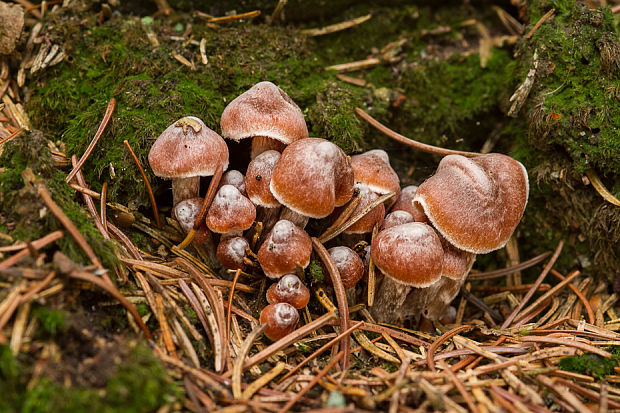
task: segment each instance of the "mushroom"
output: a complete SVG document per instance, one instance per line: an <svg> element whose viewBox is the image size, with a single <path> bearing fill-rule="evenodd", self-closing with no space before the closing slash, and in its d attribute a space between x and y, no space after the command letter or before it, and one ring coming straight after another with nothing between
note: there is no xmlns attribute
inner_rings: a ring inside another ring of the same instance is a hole
<svg viewBox="0 0 620 413"><path fill-rule="evenodd" d="M182 118L167 128L157 139L151 148L148 157L149 163L155 175L167 179L172 179L173 206L186 199L198 197L200 188L200 176L213 176L219 164L223 164L224 171L228 166L228 149L225 142L217 133L210 129L198 118L191 116Z"/></svg>
<svg viewBox="0 0 620 413"><path fill-rule="evenodd" d="M281 213L280 218L290 220L303 227L307 222L308 218L323 218L329 215L335 207L344 205L353 196L353 175L351 165L345 153L338 147L332 143L323 139L315 138L308 138L294 142L284 150L273 172L270 185L271 192L278 201L287 208Z"/></svg>
<svg viewBox="0 0 620 413"><path fill-rule="evenodd" d="M419 186L414 197L414 203L421 208L437 230L455 247L476 254L489 252L503 247L514 231L523 214L527 202L529 189L527 172L521 163L505 155L499 154L487 154L469 158L458 155L448 155L441 160L435 174Z"/></svg>
<svg viewBox="0 0 620 413"><path fill-rule="evenodd" d="M384 230L396 226L412 222L416 222L414 218L410 213L403 210L396 210L386 215L379 229Z"/></svg>
<svg viewBox="0 0 620 413"><path fill-rule="evenodd" d="M186 234L190 232L201 210L203 202L203 198L196 197L184 200L180 202L173 208L173 212L172 214L179 224L181 228ZM193 241L196 244L201 244L210 240L210 234L204 222L196 232Z"/></svg>
<svg viewBox="0 0 620 413"><path fill-rule="evenodd" d="M364 271L364 265L359 255L349 247L343 246L337 246L329 249L328 252L337 268L341 278L344 289L349 289L355 287L359 280L363 277ZM331 286L331 278L327 276L327 281Z"/></svg>
<svg viewBox="0 0 620 413"><path fill-rule="evenodd" d="M375 225L381 225L385 216L385 205L381 203L368 212L360 219L343 231L343 243L347 245L352 246L358 242L365 239L368 234L371 234ZM360 195L360 201L350 216L354 216L374 202L380 196L365 185L357 183L355 185Z"/></svg>
<svg viewBox="0 0 620 413"><path fill-rule="evenodd" d="M233 270L241 269L242 271L246 269L247 266L244 260L247 254L246 252L249 247L249 242L243 237L237 236L235 237L231 237L221 240L217 247L216 254L218 259L223 266L228 269Z"/></svg>
<svg viewBox="0 0 620 413"><path fill-rule="evenodd" d="M388 153L380 149L376 149L351 157L354 174L356 183L361 183L365 185L372 191L379 195L387 194L392 191L395 195L388 203L387 207L394 203L400 192L399 178L390 165Z"/></svg>
<svg viewBox="0 0 620 413"><path fill-rule="evenodd" d="M299 320L299 315L297 310L291 304L285 303L268 304L262 311L259 319L261 323L266 323L267 325L264 334L270 339L275 341L280 339L293 332Z"/></svg>
<svg viewBox="0 0 620 413"><path fill-rule="evenodd" d="M305 268L309 263L312 250L312 242L310 237L305 231L289 221L285 220L279 220L274 226L257 253L258 261L266 275L271 278L279 278L286 274L295 273L298 266Z"/></svg>
<svg viewBox="0 0 620 413"><path fill-rule="evenodd" d="M421 222L430 223L430 222L422 210L415 206L413 202L413 199L418 188L419 187L414 185L410 185L401 189L400 195L396 198L396 202L392 206L390 210L391 212L400 211L405 211L409 213L413 218L415 222Z"/></svg>
<svg viewBox="0 0 620 413"><path fill-rule="evenodd" d="M253 138L251 154L252 159L266 150L273 149L281 152L286 146L297 140L308 137L308 131L303 114L299 108L285 92L273 83L266 81L258 83L229 103L222 113L221 124L222 135L226 138L238 141L247 138Z"/></svg>
<svg viewBox="0 0 620 413"><path fill-rule="evenodd" d="M263 232L268 233L278 219L281 204L272 194L270 190L270 185L273 171L281 155L280 153L274 150L267 150L254 158L249 164L246 172L245 181L245 185L249 198L257 207L257 221L263 222Z"/></svg>
<svg viewBox="0 0 620 413"><path fill-rule="evenodd" d="M241 236L243 231L250 228L254 222L256 215L255 207L249 199L243 196L237 188L231 185L224 185L219 189L207 214L206 219L207 228L216 233L224 234L228 237L233 236Z"/></svg>
<svg viewBox="0 0 620 413"><path fill-rule="evenodd" d="M288 274L280 278L278 282L271 285L267 291L266 296L268 303L271 304L286 302L298 309L305 307L309 303L310 294L309 290L295 274Z"/></svg>
<svg viewBox="0 0 620 413"><path fill-rule="evenodd" d="M238 170L230 170L223 174L219 184L218 189L224 185L230 185L235 186L239 190L242 195L247 197L247 195L244 175Z"/></svg>
<svg viewBox="0 0 620 413"><path fill-rule="evenodd" d="M408 307L406 303L411 292L421 304L426 302L430 287L441 279L443 251L440 239L432 228L426 224L413 222L389 228L378 233L371 246L372 259L379 270L384 274L384 278L376 293L372 313L379 322L391 322L412 317L419 317L421 309Z"/></svg>

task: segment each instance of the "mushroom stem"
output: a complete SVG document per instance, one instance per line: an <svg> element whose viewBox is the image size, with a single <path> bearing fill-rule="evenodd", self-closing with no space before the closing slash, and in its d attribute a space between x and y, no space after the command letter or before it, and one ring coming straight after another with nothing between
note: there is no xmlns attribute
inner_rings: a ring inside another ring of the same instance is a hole
<svg viewBox="0 0 620 413"><path fill-rule="evenodd" d="M268 150L274 150L281 153L287 145L275 139L270 138L263 136L257 136L252 139L251 150L251 159L255 158L262 153Z"/></svg>
<svg viewBox="0 0 620 413"><path fill-rule="evenodd" d="M182 178L178 178L172 179L173 206L176 206L180 202L187 199L199 197L200 189L200 176L193 176L195 177Z"/></svg>
<svg viewBox="0 0 620 413"><path fill-rule="evenodd" d="M260 246L279 218L280 212L280 207L271 208L259 206L256 206L257 215L256 220L258 222L262 222L263 225L262 230L262 235L256 247L260 247Z"/></svg>
<svg viewBox="0 0 620 413"><path fill-rule="evenodd" d="M435 290L428 295L433 297L433 299L429 300L423 311L423 316L434 322L442 318L452 301L458 294L462 285L465 283L466 276L459 280L455 280L447 277L442 277L440 280L429 288Z"/></svg>
<svg viewBox="0 0 620 413"><path fill-rule="evenodd" d="M379 287L375 290L375 298L374 305L370 308L372 316L379 322L393 322L402 317L402 308L408 295L413 288L409 286L394 280L390 277L386 276Z"/></svg>
<svg viewBox="0 0 620 413"><path fill-rule="evenodd" d="M309 217L300 214L294 211L287 207L282 206L280 215L279 220L287 220L293 223L299 227L304 229L308 222Z"/></svg>

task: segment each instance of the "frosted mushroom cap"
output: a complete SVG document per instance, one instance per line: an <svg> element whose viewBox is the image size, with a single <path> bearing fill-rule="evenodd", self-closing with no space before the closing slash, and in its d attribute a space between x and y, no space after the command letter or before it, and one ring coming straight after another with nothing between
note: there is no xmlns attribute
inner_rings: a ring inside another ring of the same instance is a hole
<svg viewBox="0 0 620 413"><path fill-rule="evenodd" d="M249 164L246 172L245 181L245 186L250 200L256 205L268 208L280 207L280 203L272 194L270 190L270 185L273 171L282 154L274 150L268 150L256 156Z"/></svg>
<svg viewBox="0 0 620 413"><path fill-rule="evenodd" d="M307 305L310 297L310 293L308 289L295 274L288 274L280 278L278 282L271 285L267 291L266 296L268 303L271 304L285 302L290 304L297 309L301 309Z"/></svg>
<svg viewBox="0 0 620 413"><path fill-rule="evenodd" d="M364 274L364 265L359 255L350 248L345 246L337 246L329 249L328 251L335 265L339 272L344 288L346 289L354 287ZM327 281L331 284L331 278L327 276Z"/></svg>
<svg viewBox="0 0 620 413"><path fill-rule="evenodd" d="M270 185L271 192L280 203L300 215L313 218L324 218L332 212L336 204L338 189L338 200L343 201L348 191L352 194L352 181L350 190L346 184L336 184L336 171L341 175L346 175L347 165L342 158L346 156L342 150L331 142L317 138L308 138L294 142L284 150L273 172Z"/></svg>
<svg viewBox="0 0 620 413"><path fill-rule="evenodd" d="M288 145L294 141L308 137L308 131L303 114L300 109L284 91L271 82L265 81L258 83L229 103L222 113L221 124L222 135L226 138L238 141L245 138L260 136L271 138Z"/></svg>
<svg viewBox="0 0 620 413"><path fill-rule="evenodd" d="M223 174L219 184L218 188L224 185L231 185L236 187L240 192L243 196L247 196L246 190L245 179L244 175L240 171L236 170L230 170Z"/></svg>
<svg viewBox="0 0 620 413"><path fill-rule="evenodd" d="M343 232L347 234L366 234L371 232L376 224L381 225L385 216L385 207L383 203L377 206L367 213L360 219ZM378 198L379 196L365 185L361 184L356 184L357 187L361 196L360 201L351 216L354 216L359 213Z"/></svg>
<svg viewBox="0 0 620 413"><path fill-rule="evenodd" d="M304 269L309 263L312 250L312 244L310 236L303 230L288 220L279 220L274 226L261 246L257 254L259 263L267 276L271 278L278 278L286 274L295 273L297 264Z"/></svg>
<svg viewBox="0 0 620 413"><path fill-rule="evenodd" d="M217 248L216 253L218 259L225 268L235 270L239 268L243 270L247 267L243 259L246 255L246 249L249 248L249 243L244 237L230 237L230 238L226 238L220 241Z"/></svg>
<svg viewBox="0 0 620 413"><path fill-rule="evenodd" d="M402 284L420 288L427 287L435 283L441 278L443 255L443 251L440 239L431 227L422 223L408 223L387 229L378 233L371 246L371 253L373 261L383 274Z"/></svg>
<svg viewBox="0 0 620 413"><path fill-rule="evenodd" d="M385 194L393 191L397 197L400 191L399 179L389 162L389 158L386 152L379 149L375 149L352 157L352 166L355 178L355 182L362 183L369 187L373 191L379 194Z"/></svg>
<svg viewBox="0 0 620 413"><path fill-rule="evenodd" d="M442 277L447 277L453 280L463 280L469 273L473 265L477 255L457 248L451 244L444 238L440 236L441 241L444 253L442 272Z"/></svg>
<svg viewBox="0 0 620 413"><path fill-rule="evenodd" d="M460 249L477 254L490 252L504 246L514 231L522 216L527 202L529 189L527 173L522 164L506 155L498 154L485 154L469 159L459 155L448 155L442 159L435 174L418 187L413 202L421 207L436 229L452 244Z"/></svg>
<svg viewBox="0 0 620 413"><path fill-rule="evenodd" d="M175 205L173 209L173 216L178 222L182 230L186 233L190 232L193 227L196 220L201 210L203 202L203 198L192 198L184 200Z"/></svg>
<svg viewBox="0 0 620 413"><path fill-rule="evenodd" d="M414 217L408 212L401 210L396 210L386 215L381 225L380 230L384 230L392 227L408 223L415 222Z"/></svg>
<svg viewBox="0 0 620 413"><path fill-rule="evenodd" d="M243 231L251 227L256 217L256 212L255 207L249 199L243 196L237 188L231 185L224 185L217 192L206 216L206 223L208 228L217 233L227 233L233 231Z"/></svg>
<svg viewBox="0 0 620 413"><path fill-rule="evenodd" d="M270 339L275 341L280 339L294 331L299 319L299 313L293 306L287 303L268 304L262 311L259 319L261 323L266 323L267 325L264 334Z"/></svg>
<svg viewBox="0 0 620 413"><path fill-rule="evenodd" d="M148 157L149 163L155 175L166 179L183 178L198 176L212 176L215 172L218 165L222 164L224 171L228 166L228 149L224 140L217 133L210 129L198 118L190 116L181 119L169 126L157 139L151 148Z"/></svg>
<svg viewBox="0 0 620 413"><path fill-rule="evenodd" d="M401 189L400 195L396 198L396 202L392 205L391 210L392 212L397 211L405 211L412 215L415 222L430 222L422 210L421 210L414 205L413 200L418 187L414 185L410 185Z"/></svg>

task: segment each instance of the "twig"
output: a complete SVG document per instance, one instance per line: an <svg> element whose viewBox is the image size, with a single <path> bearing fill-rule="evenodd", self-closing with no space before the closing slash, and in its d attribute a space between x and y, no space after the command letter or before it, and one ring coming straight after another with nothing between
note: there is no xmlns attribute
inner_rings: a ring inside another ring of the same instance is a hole
<svg viewBox="0 0 620 413"><path fill-rule="evenodd" d="M343 284L338 270L332 258L319 239L313 237L312 240L313 248L325 266L332 282L337 301L340 320L341 331L347 331L349 322L348 305ZM345 336L339 344L344 356L342 360L342 370L346 371L348 367L349 352L350 348L350 340L348 336Z"/></svg>
<svg viewBox="0 0 620 413"><path fill-rule="evenodd" d="M589 321L591 324L595 324L595 318L594 313L589 302L580 290L571 283L568 283L569 287L573 292L582 302L587 312ZM551 273L562 281L566 278L556 270L552 269ZM574 271L577 272L579 271Z"/></svg>
<svg viewBox="0 0 620 413"><path fill-rule="evenodd" d="M234 294L237 283L241 270L237 268L233 281L232 286L229 292L228 303L227 307L226 328L226 343L230 342L230 334L231 314Z"/></svg>
<svg viewBox="0 0 620 413"><path fill-rule="evenodd" d="M344 30L358 25L370 19L372 17L371 13L366 15L349 20L319 28L302 30L301 33L311 37L324 35Z"/></svg>
<svg viewBox="0 0 620 413"><path fill-rule="evenodd" d="M620 200L613 195L604 185L601 181L596 173L593 169L590 169L585 172L588 178L597 192L607 201L612 204L616 206L620 206Z"/></svg>
<svg viewBox="0 0 620 413"><path fill-rule="evenodd" d="M37 250L42 248L54 242L63 237L63 232L59 230L51 233L30 243ZM0 271L11 267L30 254L30 252L26 247L23 250L13 255L0 263Z"/></svg>
<svg viewBox="0 0 620 413"><path fill-rule="evenodd" d="M551 18L555 11L555 8L553 8L550 10L541 17L532 28L523 38L527 40L531 38L534 33L539 29L542 24L550 18Z"/></svg>
<svg viewBox="0 0 620 413"><path fill-rule="evenodd" d="M436 372L434 354L439 345L451 338L453 336L461 332L472 328L472 325L464 325L453 328L445 333L432 343L426 354L428 367L432 372Z"/></svg>
<svg viewBox="0 0 620 413"><path fill-rule="evenodd" d="M91 142L82 156L78 162L77 166L69 173L65 180L67 184L71 182L78 170L82 169L81 168L92 152L95 146L103 134L111 118L115 108L116 104L116 100L113 96L109 102L105 113L101 123L93 138Z"/></svg>
<svg viewBox="0 0 620 413"><path fill-rule="evenodd" d="M445 361L439 361L439 363L444 370L446 374L453 383L465 401L470 411L473 412L478 411L471 396L466 390L463 384L453 372Z"/></svg>
<svg viewBox="0 0 620 413"><path fill-rule="evenodd" d="M581 350L590 352L602 356L600 357L610 358L612 357L611 353L605 351L593 346L579 341L574 340L570 340L559 338L549 337L529 336L519 338L519 341L525 342L548 343L562 345L576 348Z"/></svg>
<svg viewBox="0 0 620 413"><path fill-rule="evenodd" d="M108 235L108 239L109 237L107 226L106 201L107 193L107 182L104 182L102 186L100 198L100 212L101 222L103 227L104 233Z"/></svg>
<svg viewBox="0 0 620 413"><path fill-rule="evenodd" d="M100 194L94 191L90 191L87 187L87 183L80 169L76 175L76 179L79 185L81 185L79 191L82 193L84 201L89 211L94 218L96 226L104 238L109 239L109 235L106 228L104 228L103 224L100 217L97 212L94 201L91 197L95 197L95 193L97 199L102 198ZM72 155L71 161L74 168L77 164L77 159L76 155ZM70 186L74 187L76 185L71 183Z"/></svg>
<svg viewBox="0 0 620 413"><path fill-rule="evenodd" d="M288 412L295 404L299 399L309 391L334 367L336 363L342 359L345 354L342 350L337 355L332 358L325 368L320 371L310 382L290 399L277 413L281 413Z"/></svg>
<svg viewBox="0 0 620 413"><path fill-rule="evenodd" d="M564 243L563 241L560 241L553 254L551 258L530 290L524 297L519 304L513 311L506 319L502 325L500 329L505 329L510 326L510 325L521 310L533 295L553 266L558 258L562 250Z"/></svg>
<svg viewBox="0 0 620 413"><path fill-rule="evenodd" d="M520 263L520 264L497 270L488 272L474 274L470 274L467 278L469 280L485 280L497 278L505 276L513 273L519 271L529 268L537 264L542 261L552 253L550 252L546 252L528 260Z"/></svg>
<svg viewBox="0 0 620 413"><path fill-rule="evenodd" d="M357 192L353 197L348 203L345 208L331 225L319 236L319 240L323 242L335 231L344 223L349 219L359 204L361 200L361 193Z"/></svg>
<svg viewBox="0 0 620 413"><path fill-rule="evenodd" d="M376 284L376 268L371 254L368 260L368 268L367 301L368 307L372 307L374 304ZM376 236L378 232L378 224L375 224L372 231L371 238L371 246ZM370 250L368 253L370 254Z"/></svg>
<svg viewBox="0 0 620 413"><path fill-rule="evenodd" d="M537 380L557 394L567 402L579 412L585 412L589 411L588 407L583 404L578 398L571 393L562 388L558 386L549 378L541 374L536 377Z"/></svg>
<svg viewBox="0 0 620 413"><path fill-rule="evenodd" d="M229 16L215 17L208 20L208 23L216 24L229 22L242 19L251 19L259 16L261 13L258 9L250 12L239 14Z"/></svg>
<svg viewBox="0 0 620 413"><path fill-rule="evenodd" d="M162 230L162 225L159 214L158 209L155 198L153 193L152 188L143 168L142 167L137 157L133 151L128 141L124 140L123 142L130 154L135 164L136 164L143 179L148 193L152 208L157 227Z"/></svg>
<svg viewBox="0 0 620 413"><path fill-rule="evenodd" d="M50 210L67 230L76 242L89 258L94 265L99 269L104 269L102 265L90 246L79 231L71 221L58 206L53 200L45 184L41 183L38 186L38 194L46 205ZM106 272L102 275L107 282L112 283Z"/></svg>
<svg viewBox="0 0 620 413"><path fill-rule="evenodd" d="M239 353L236 361L233 366L232 377L232 387L233 397L238 399L242 397L241 378L243 370L243 364L255 340L263 333L268 324L264 323L255 327L245 339Z"/></svg>
<svg viewBox="0 0 620 413"><path fill-rule="evenodd" d="M23 129L18 129L20 130L15 131L5 138L0 140L0 148L6 143L10 141L20 135L23 131Z"/></svg>
<svg viewBox="0 0 620 413"><path fill-rule="evenodd" d="M253 382L242 392L241 399L244 400L250 400L251 396L280 374L286 367L286 363L280 361L269 371L261 376Z"/></svg>
<svg viewBox="0 0 620 413"><path fill-rule="evenodd" d="M367 121L372 126L389 137L401 143L424 152L445 156L454 154L468 157L472 157L480 155L480 153L468 152L446 149L426 144L413 140L395 132L379 122L360 108L355 108L355 112L363 119Z"/></svg>

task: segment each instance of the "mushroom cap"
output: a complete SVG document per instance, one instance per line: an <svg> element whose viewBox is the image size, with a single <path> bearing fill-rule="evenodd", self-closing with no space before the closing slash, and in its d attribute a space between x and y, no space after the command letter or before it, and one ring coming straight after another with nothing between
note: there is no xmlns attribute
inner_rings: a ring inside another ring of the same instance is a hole
<svg viewBox="0 0 620 413"><path fill-rule="evenodd" d="M444 253L442 272L442 276L455 280L463 280L469 273L473 265L477 255L457 248L448 242L444 237L440 236L441 241Z"/></svg>
<svg viewBox="0 0 620 413"><path fill-rule="evenodd" d="M443 251L440 239L431 227L422 223L408 223L387 229L378 233L371 246L371 253L373 261L383 274L402 284L420 288L427 287L435 283L441 278L443 255Z"/></svg>
<svg viewBox="0 0 620 413"><path fill-rule="evenodd" d="M239 269L243 270L247 267L243 259L246 255L246 249L249 248L249 242L243 237L231 237L221 240L217 247L216 254L220 262L225 268L234 270Z"/></svg>
<svg viewBox="0 0 620 413"><path fill-rule="evenodd" d="M198 197L184 200L175 205L173 209L173 216L178 222L182 230L186 233L190 232L201 210L203 202L203 198Z"/></svg>
<svg viewBox="0 0 620 413"><path fill-rule="evenodd" d="M316 138L307 138L295 142L288 146L283 152L273 171L270 187L271 192L280 203L300 215L313 218L324 218L332 212L336 204L336 190L338 189L338 200L343 201L346 184L336 184L337 179L336 174L337 170L342 176L346 175L347 165L341 161L346 156L340 148L327 140ZM352 181L350 191L352 196Z"/></svg>
<svg viewBox="0 0 620 413"><path fill-rule="evenodd" d="M329 249L328 251L335 265L339 272L344 288L346 289L354 287L364 274L364 265L359 255L350 248L345 246L337 246ZM327 281L331 286L331 278L327 276Z"/></svg>
<svg viewBox="0 0 620 413"><path fill-rule="evenodd" d="M270 208L280 207L280 204L270 191L270 185L273 171L281 156L280 153L274 150L268 150L255 157L249 164L246 172L245 181L245 185L249 198L255 205Z"/></svg>
<svg viewBox="0 0 620 413"><path fill-rule="evenodd" d="M418 187L413 202L421 207L436 229L452 244L458 248L473 253L486 253L503 247L513 233L523 214L527 202L529 189L527 172L522 164L506 155L498 154L485 154L469 159L459 155L448 155L442 159L435 174Z"/></svg>
<svg viewBox="0 0 620 413"><path fill-rule="evenodd" d="M238 189L231 185L223 185L217 192L206 216L206 223L208 228L214 232L223 234L233 231L243 231L251 227L256 217L256 210L254 205L248 198L244 197Z"/></svg>
<svg viewBox="0 0 620 413"><path fill-rule="evenodd" d="M224 185L232 185L236 187L240 191L242 195L247 197L245 179L244 175L240 171L236 170L230 170L223 174L219 184L218 189Z"/></svg>
<svg viewBox="0 0 620 413"><path fill-rule="evenodd" d="M371 233L376 224L381 225L385 216L385 207L383 203L381 203L363 216L363 217L345 230L344 233L349 234L364 234ZM375 192L369 189L366 185L360 184L356 184L360 194L361 198L359 203L353 212L351 216L354 216L359 213L379 197Z"/></svg>
<svg viewBox="0 0 620 413"><path fill-rule="evenodd" d="M414 218L409 212L402 210L396 210L386 215L381 225L380 230L384 230L392 227L408 223L415 222Z"/></svg>
<svg viewBox="0 0 620 413"><path fill-rule="evenodd" d="M375 149L352 157L352 167L354 172L355 182L361 183L367 186L373 191L379 194L385 194L391 192L396 193L394 200L400 194L400 188L399 179L397 175L390 165L388 154L384 151L379 149Z"/></svg>
<svg viewBox="0 0 620 413"><path fill-rule="evenodd" d="M307 305L310 297L310 293L308 289L295 274L288 274L280 278L278 282L271 285L267 291L266 295L268 303L271 304L285 302L290 304L297 309L301 309Z"/></svg>
<svg viewBox="0 0 620 413"><path fill-rule="evenodd" d="M334 174L335 180L335 198L334 203L336 207L344 206L352 197L354 193L354 175L351 158L346 155L344 151L339 150L335 164Z"/></svg>
<svg viewBox="0 0 620 413"><path fill-rule="evenodd" d="M271 82L264 81L258 83L229 103L221 115L221 125L222 135L226 138L238 141L245 138L260 136L271 138L287 144L308 137L308 131L303 114L300 109L284 91Z"/></svg>
<svg viewBox="0 0 620 413"><path fill-rule="evenodd" d="M413 199L418 188L419 187L414 185L410 185L401 189L400 195L396 198L396 202L392 205L391 210L393 212L398 210L407 212L413 216L415 222L424 222L428 223L430 222L422 210L415 206L413 202Z"/></svg>
<svg viewBox="0 0 620 413"><path fill-rule="evenodd" d="M212 176L221 163L224 170L228 168L228 149L226 143L217 133L210 129L198 118L190 116L181 119L169 126L157 139L151 148L148 157L149 163L155 175L166 179L185 178L197 176Z"/></svg>
<svg viewBox="0 0 620 413"><path fill-rule="evenodd" d="M270 339L274 341L278 340L291 333L295 328L299 320L299 313L291 304L285 303L268 304L262 311L259 318L261 324L266 322L267 326L264 333Z"/></svg>
<svg viewBox="0 0 620 413"><path fill-rule="evenodd" d="M312 242L310 237L304 230L287 220L279 220L274 226L261 246L257 254L259 263L267 276L271 278L278 278L286 274L295 273L297 265L305 268L309 263L312 250Z"/></svg>

